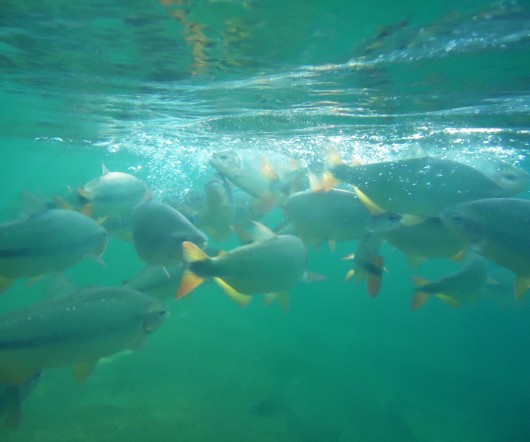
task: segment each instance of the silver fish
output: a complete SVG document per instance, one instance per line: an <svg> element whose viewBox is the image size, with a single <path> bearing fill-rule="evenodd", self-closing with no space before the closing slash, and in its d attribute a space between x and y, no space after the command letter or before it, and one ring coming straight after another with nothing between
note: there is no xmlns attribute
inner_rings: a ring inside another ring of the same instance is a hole
<svg viewBox="0 0 530 442"><path fill-rule="evenodd" d="M507 198L488 198L455 205L443 210L440 217L445 226L464 239L475 252L500 265L514 272L516 276L515 293L517 299L521 297L530 285L530 200Z"/></svg>
<svg viewBox="0 0 530 442"><path fill-rule="evenodd" d="M476 169L459 162L431 157L425 157L383 162L357 166L350 166L342 163L332 166L331 173L339 180L352 184L358 188L373 202L387 211L424 217L436 217L444 207L475 199L508 196L509 190L505 189Z"/></svg>
<svg viewBox="0 0 530 442"><path fill-rule="evenodd" d="M179 262L170 266L148 266L141 271L133 278L124 284L125 288L136 290L158 299L163 300L174 296L178 288L183 271L183 264Z"/></svg>
<svg viewBox="0 0 530 442"><path fill-rule="evenodd" d="M440 219L436 218L427 218L423 222L412 225L401 225L399 228L386 232L383 236L385 240L400 250L407 256L412 263L417 260L429 258L451 258L456 256L466 248L466 242L443 225Z"/></svg>
<svg viewBox="0 0 530 442"><path fill-rule="evenodd" d="M306 171L297 167L291 159L280 155L268 156L252 150L228 150L214 153L209 161L210 165L238 187L260 201L263 207L270 209L275 205L282 196L308 187L308 180Z"/></svg>
<svg viewBox="0 0 530 442"><path fill-rule="evenodd" d="M27 218L5 223L0 225L0 273L2 280L0 286L7 287L15 278L41 275L64 270L86 257L100 258L106 248L108 236L106 230L93 220L82 214L72 210L56 209L51 209Z"/></svg>
<svg viewBox="0 0 530 442"><path fill-rule="evenodd" d="M228 295L241 304L245 304L246 295L261 293L272 293L277 294L284 293L290 289L303 278L306 270L306 249L303 243L298 237L290 235L276 235L264 226L258 224L254 237L254 242L238 247L216 257L210 258L194 244L188 242L184 243L185 257L189 265L183 276L177 298L185 295L203 282L206 278L213 278L218 282Z"/></svg>
<svg viewBox="0 0 530 442"><path fill-rule="evenodd" d="M394 229L399 227L400 216L396 215L385 213L374 218L359 199L355 193L338 189L332 189L326 192L314 192L310 190L294 193L287 198L284 207L287 218L295 227L300 237L306 242L319 244L324 241L348 241L361 239L367 231L375 229L380 232Z"/></svg>
<svg viewBox="0 0 530 442"><path fill-rule="evenodd" d="M209 178L205 185L206 204L199 213L195 221L195 225L204 230L216 241L220 241L228 239L233 233L231 228L235 221L236 209L234 203L230 186L224 177L220 174L215 173Z"/></svg>
<svg viewBox="0 0 530 442"><path fill-rule="evenodd" d="M484 286L488 278L488 271L485 259L480 257L476 256L463 268L458 272L452 275L444 277L437 281L431 282L419 277L414 277L415 289L415 295L412 302L412 308L416 309L423 305L430 297L434 295L444 302L455 307L460 306L463 301L467 299L471 299L476 296L478 291Z"/></svg>
<svg viewBox="0 0 530 442"><path fill-rule="evenodd" d="M129 216L135 206L150 196L150 192L147 186L143 181L136 177L127 173L119 172L109 172L103 165L103 174L85 184L78 191L83 213L92 216L96 218L113 217L123 218Z"/></svg>
<svg viewBox="0 0 530 442"><path fill-rule="evenodd" d="M202 245L206 245L207 237L177 210L161 202L149 200L139 204L132 212L132 230L135 248L141 259L151 265L169 265L176 262L182 261L182 243L187 240Z"/></svg>
<svg viewBox="0 0 530 442"><path fill-rule="evenodd" d="M135 349L140 347L148 336L162 324L168 313L165 307L157 300L137 291L123 288L96 287L80 290L65 297L53 299L15 311L0 316L0 381L14 385L22 385L37 373L46 368L75 365L77 378L81 380L87 376L99 358L127 349Z"/></svg>

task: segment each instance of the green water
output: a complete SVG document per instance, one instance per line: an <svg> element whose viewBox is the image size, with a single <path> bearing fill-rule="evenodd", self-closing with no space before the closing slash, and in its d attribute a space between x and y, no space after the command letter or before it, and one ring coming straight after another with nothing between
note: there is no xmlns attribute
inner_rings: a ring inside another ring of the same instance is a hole
<svg viewBox="0 0 530 442"><path fill-rule="evenodd" d="M527 2L447 1L243 1L20 1L3 0L0 5L0 184L0 217L3 222L20 216L24 191L44 196L63 194L100 174L102 162L111 170L133 173L147 182L157 198L173 198L201 188L210 170L207 163L210 153L228 148L250 148L267 153L282 152L307 165L319 165L331 146L346 158L367 161L398 158L420 147L428 153L479 158L493 155L530 170L526 152L530 146L530 7ZM16 429L0 427L1 441L242 441L347 442L351 441L486 442L530 440L530 308L527 298L516 303L509 287L495 289L478 303L455 309L433 300L416 312L410 309L413 273L403 254L386 244L383 249L387 271L380 294L372 300L362 285L343 281L350 265L340 259L354 250L355 243L343 243L335 251L310 249L308 269L327 276L327 281L298 284L290 294L291 304L287 314L277 305L264 306L259 296L245 309L233 303L212 283L199 288L191 299L168 300L171 316L141 350L104 359L85 383L77 384L69 367L48 370L34 392L24 401L22 425ZM65 272L78 285L119 285L144 267L131 244L112 237L104 257L107 266L85 260ZM28 286L21 280L0 297L1 312L43 299L43 282ZM421 266L421 275L435 279L456 268L453 262L434 260ZM282 217L278 211L266 222L272 225ZM512 276L497 270L510 286ZM233 241L217 246L228 249L237 244Z"/></svg>

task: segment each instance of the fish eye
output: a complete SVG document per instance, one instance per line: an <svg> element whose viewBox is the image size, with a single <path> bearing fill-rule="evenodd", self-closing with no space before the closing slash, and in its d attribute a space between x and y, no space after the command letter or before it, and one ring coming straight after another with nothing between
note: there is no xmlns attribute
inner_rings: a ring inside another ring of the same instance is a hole
<svg viewBox="0 0 530 442"><path fill-rule="evenodd" d="M451 216L451 221L456 224L461 224L463 222L463 218L459 215L455 215Z"/></svg>
<svg viewBox="0 0 530 442"><path fill-rule="evenodd" d="M393 222L398 221L401 219L401 216L397 214L393 213L390 213L386 215L388 220Z"/></svg>
<svg viewBox="0 0 530 442"><path fill-rule="evenodd" d="M502 175L505 180L511 181L515 181L517 180L517 176L515 174L511 173L506 173Z"/></svg>

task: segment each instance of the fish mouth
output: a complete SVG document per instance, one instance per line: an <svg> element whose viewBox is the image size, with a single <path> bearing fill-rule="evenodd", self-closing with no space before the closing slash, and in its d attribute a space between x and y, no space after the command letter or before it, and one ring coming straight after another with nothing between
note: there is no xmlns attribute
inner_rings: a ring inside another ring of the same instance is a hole
<svg viewBox="0 0 530 442"><path fill-rule="evenodd" d="M143 322L143 329L146 334L149 334L153 332L158 329L167 318L170 314L170 312L167 308L161 307L161 308L148 312L145 316Z"/></svg>

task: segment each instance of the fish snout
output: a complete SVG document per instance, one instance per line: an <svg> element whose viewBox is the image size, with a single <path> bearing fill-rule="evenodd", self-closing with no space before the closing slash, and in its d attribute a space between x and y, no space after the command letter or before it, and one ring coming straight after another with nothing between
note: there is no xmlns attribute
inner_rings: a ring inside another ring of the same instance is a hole
<svg viewBox="0 0 530 442"><path fill-rule="evenodd" d="M170 313L169 309L165 307L161 307L149 312L145 316L143 322L143 327L144 331L148 334L153 332L159 328L165 320L169 317Z"/></svg>

